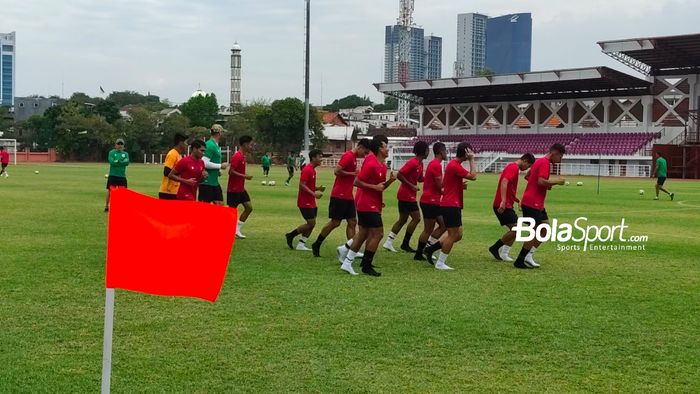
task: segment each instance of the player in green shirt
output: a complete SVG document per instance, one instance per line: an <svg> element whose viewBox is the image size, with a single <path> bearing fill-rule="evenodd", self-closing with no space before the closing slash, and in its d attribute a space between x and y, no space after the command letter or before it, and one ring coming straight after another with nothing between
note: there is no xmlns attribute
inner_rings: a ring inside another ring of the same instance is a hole
<svg viewBox="0 0 700 394"><path fill-rule="evenodd" d="M124 139L116 139L115 148L108 153L108 161L110 166L107 184L107 191L106 202L104 211L109 212L110 194L110 189L120 187L127 188L126 169L130 162L128 152L125 151L125 144Z"/></svg>
<svg viewBox="0 0 700 394"><path fill-rule="evenodd" d="M203 158L208 175L206 179L199 187L199 201L224 206L224 201L223 192L219 182L219 178L222 170L228 169L229 163L222 163L222 157L221 150L219 146L221 135L224 130L222 125L214 124L211 129L210 133L211 137L206 143L205 154Z"/></svg>
<svg viewBox="0 0 700 394"><path fill-rule="evenodd" d="M299 158L299 169L301 172L304 168L306 164L306 158L304 154L302 153L300 153Z"/></svg>
<svg viewBox="0 0 700 394"><path fill-rule="evenodd" d="M264 175L266 179L269 177L269 173L272 162L272 153L268 152L261 158L261 162L264 173Z"/></svg>
<svg viewBox="0 0 700 394"><path fill-rule="evenodd" d="M655 200L659 200L659 192L662 191L670 196L671 200L674 201L675 194L670 192L663 187L665 183L667 178L667 163L666 159L662 157L658 151L653 154L656 160L655 172L654 177L658 178L657 179L656 190L656 195Z"/></svg>
<svg viewBox="0 0 700 394"><path fill-rule="evenodd" d="M294 155L294 152L290 151L287 157L286 162L288 172L289 176L285 183L285 186L289 186L289 182L290 182L294 175L295 166L296 166Z"/></svg>

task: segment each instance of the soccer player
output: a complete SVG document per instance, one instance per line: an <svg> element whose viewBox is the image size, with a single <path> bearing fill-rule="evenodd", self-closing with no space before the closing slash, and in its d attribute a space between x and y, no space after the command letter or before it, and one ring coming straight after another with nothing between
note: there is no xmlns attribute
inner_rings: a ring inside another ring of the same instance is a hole
<svg viewBox="0 0 700 394"><path fill-rule="evenodd" d="M296 162L294 156L294 152L290 151L286 159L286 164L289 176L287 180L285 182L285 186L289 186L289 182L290 182L294 175L295 168Z"/></svg>
<svg viewBox="0 0 700 394"><path fill-rule="evenodd" d="M666 189L664 187L667 177L667 162L665 158L657 151L654 155L656 159L655 174L653 176L657 178L657 182L655 186L656 194L654 200L659 200L659 192L662 191L668 195L669 195L672 201L674 200L675 194L670 192Z"/></svg>
<svg viewBox="0 0 700 394"><path fill-rule="evenodd" d="M325 239L329 236L331 232L340 226L343 220L347 221L346 233L347 243L337 249L339 256L345 254L349 248L356 231L357 221L355 202L353 192L355 179L357 175L357 159L365 157L370 150L370 140L365 138L360 140L354 149L343 154L335 169L335 180L331 195L329 207L329 222L322 230L317 239L312 245L313 253L315 257L320 257L320 248Z"/></svg>
<svg viewBox="0 0 700 394"><path fill-rule="evenodd" d="M106 202L104 212L109 212L110 192L111 188L122 187L127 188L126 168L130 162L128 152L125 151L125 143L123 139L120 138L115 141L115 148L109 152L108 159L110 166L106 189L107 189Z"/></svg>
<svg viewBox="0 0 700 394"><path fill-rule="evenodd" d="M527 153L518 160L507 165L501 175L499 180L493 205L493 210L500 224L508 230L505 235L489 248L490 253L499 261L513 262L509 255L510 250L516 238L516 232L511 230L516 226L518 220L518 216L513 208L514 204L520 202L516 195L518 190L519 172L526 171L535 163L535 158L531 153Z"/></svg>
<svg viewBox="0 0 700 394"><path fill-rule="evenodd" d="M192 201L196 201L198 188L203 179L208 176L203 159L205 153L206 145L202 140L194 140L190 146L190 155L182 158L168 175L169 179L179 183L177 195L177 200Z"/></svg>
<svg viewBox="0 0 700 394"><path fill-rule="evenodd" d="M10 159L9 153L7 151L4 146L0 146L0 176L10 177L6 169L8 167Z"/></svg>
<svg viewBox="0 0 700 394"><path fill-rule="evenodd" d="M423 254L425 247L437 243L442 236L446 231L443 219L440 212L440 202L442 197L443 181L443 175L442 162L447 160L448 156L445 144L438 142L433 145L434 158L427 166L424 177L424 186L422 195L420 201L420 205L423 217L424 224L424 228L419 238L418 246L413 260L422 261L426 260Z"/></svg>
<svg viewBox="0 0 700 394"><path fill-rule="evenodd" d="M301 172L305 167L306 165L306 158L303 153L300 153L298 157L298 163L299 163L298 167Z"/></svg>
<svg viewBox="0 0 700 394"><path fill-rule="evenodd" d="M397 178L392 171L387 181L387 168L385 161L389 154L388 141L387 137L379 134L373 138L371 145L371 153L367 155L358 176L355 181L355 186L359 187L357 202L357 210L359 229L355 236L351 247L344 258L341 269L352 275L357 275L353 269L352 264L357 253L366 241L364 256L361 264L362 272L368 275L377 277L382 275L376 272L372 263L380 242L383 237L383 224L381 214L383 205L382 194Z"/></svg>
<svg viewBox="0 0 700 394"><path fill-rule="evenodd" d="M222 163L222 157L221 150L219 146L221 135L224 130L222 125L214 124L210 131L211 138L206 143L205 154L203 158L208 175L199 188L199 201L219 205L223 205L224 201L222 189L219 182L221 171L228 168L228 163Z"/></svg>
<svg viewBox="0 0 700 394"><path fill-rule="evenodd" d="M299 242L296 248L297 251L312 251L312 249L307 248L306 243L316 224L316 219L318 210L316 200L322 198L325 187L316 187L316 168L321 165L321 161L323 157L322 150L316 149L309 152L310 163L301 172L299 185L297 205L306 223L285 235L287 244L290 249L294 249L293 245L294 239L297 235L301 235Z"/></svg>
<svg viewBox="0 0 700 394"><path fill-rule="evenodd" d="M254 179L251 175L246 175L246 155L252 152L254 147L253 142L253 138L249 136L242 136L239 139L240 150L232 156L230 163L228 184L227 191L227 203L229 207L236 208L242 204L244 208L244 212L240 214L237 224L236 237L242 239L247 238L242 233L242 229L253 210L251 200L249 195L245 189L245 181Z"/></svg>
<svg viewBox="0 0 700 394"><path fill-rule="evenodd" d="M261 162L265 179L266 181L269 177L270 167L271 167L272 161L272 155L270 152L266 152L266 154L261 158Z"/></svg>
<svg viewBox="0 0 700 394"><path fill-rule="evenodd" d="M465 142L463 142L458 145L455 159L449 162L445 170L443 183L444 191L440 204L441 208L441 212L447 231L447 235L443 240L425 248L424 255L429 262L433 261L432 256L435 251L442 249L435 266L436 269L445 271L454 270L446 264L447 259L455 243L461 241L463 234L462 220L463 198L463 193L466 188L466 184L465 180L476 181L477 177L476 166L474 155L471 145ZM462 163L469 160L470 170L466 170Z"/></svg>
<svg viewBox="0 0 700 394"><path fill-rule="evenodd" d="M397 179L401 183L397 193L399 214L399 219L393 226L391 231L383 246L387 250L396 253L393 243L399 232L408 221L409 216L411 220L406 230L405 235L400 248L404 251L410 253L414 253L417 251L410 247L410 241L415 230L421 220L420 212L416 197L419 190L419 183L423 182L423 161L429 156L429 145L423 141L419 141L415 143L413 150L415 157L409 160L398 172Z"/></svg>
<svg viewBox="0 0 700 394"><path fill-rule="evenodd" d="M170 172L174 169L178 162L182 159L182 155L187 152L187 142L188 136L181 133L176 133L174 137L173 147L166 156L163 172L163 177L159 192L159 198L165 200L176 200L179 187L179 183L170 179L169 176Z"/></svg>
<svg viewBox="0 0 700 394"><path fill-rule="evenodd" d="M527 177L528 182L520 204L522 208L523 217L533 218L537 226L543 223L549 223L548 216L544 205L547 193L554 186L565 184L565 178L550 180L550 168L552 164L560 163L566 152L565 146L559 144L554 144L547 155L535 161L530 170ZM541 266L535 262L533 255L541 243L535 239L525 243L519 255L514 263L515 268L524 269L538 268Z"/></svg>

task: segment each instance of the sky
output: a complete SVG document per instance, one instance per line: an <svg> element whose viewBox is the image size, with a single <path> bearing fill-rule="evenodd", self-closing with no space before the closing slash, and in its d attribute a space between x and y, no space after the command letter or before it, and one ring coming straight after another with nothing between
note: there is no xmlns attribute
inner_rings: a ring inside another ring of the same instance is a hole
<svg viewBox="0 0 700 394"><path fill-rule="evenodd" d="M130 90L158 95L175 103L183 103L198 88L216 94L220 104L228 104L230 79L230 48L237 41L243 49L243 101L270 100L292 96L304 98L304 0L119 0L23 0L0 0L0 32L17 31L17 96L36 94L69 96L77 91L98 97L100 85L108 92ZM627 72L631 71L601 53L596 41L653 36L698 33L697 12L700 8L700 0L591 0L583 1L537 0L506 1L496 0L416 0L415 21L429 33L443 37L443 77L451 77L456 53L457 13L474 12L495 16L518 12L531 12L533 16L532 71L606 65ZM383 79L384 27L396 22L399 1L394 0L312 0L311 55L311 100L314 104L327 103L350 94L366 95L376 101L382 101L373 84Z"/></svg>

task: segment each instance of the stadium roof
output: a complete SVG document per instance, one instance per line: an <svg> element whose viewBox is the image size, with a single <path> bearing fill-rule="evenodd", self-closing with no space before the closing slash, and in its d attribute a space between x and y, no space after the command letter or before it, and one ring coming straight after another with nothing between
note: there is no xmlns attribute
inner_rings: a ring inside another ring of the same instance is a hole
<svg viewBox="0 0 700 394"><path fill-rule="evenodd" d="M700 73L700 34L690 34L688 35L630 39L598 42L604 53L632 68L646 75L679 75Z"/></svg>
<svg viewBox="0 0 700 394"><path fill-rule="evenodd" d="M379 92L399 97L403 97L427 105L453 104L481 102L493 102L558 99L616 96L637 96L649 94L651 83L624 73L606 67L588 68L544 71L516 74L418 81L374 84Z"/></svg>

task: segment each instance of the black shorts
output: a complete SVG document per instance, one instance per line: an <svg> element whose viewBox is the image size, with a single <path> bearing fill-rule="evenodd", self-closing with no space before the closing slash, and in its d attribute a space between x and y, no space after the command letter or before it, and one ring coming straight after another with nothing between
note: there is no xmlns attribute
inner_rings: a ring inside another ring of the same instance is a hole
<svg viewBox="0 0 700 394"><path fill-rule="evenodd" d="M318 208L299 208L303 218L308 221L309 220L316 219L318 211Z"/></svg>
<svg viewBox="0 0 700 394"><path fill-rule="evenodd" d="M549 219L547 214L546 209L539 210L525 206L521 206L522 208L523 217L535 219L536 226L541 224Z"/></svg>
<svg viewBox="0 0 700 394"><path fill-rule="evenodd" d="M288 172L291 176L294 172L294 167L287 167Z"/></svg>
<svg viewBox="0 0 700 394"><path fill-rule="evenodd" d="M440 209L446 228L457 228L462 227L462 209L457 207L441 207Z"/></svg>
<svg viewBox="0 0 700 394"><path fill-rule="evenodd" d="M108 178L106 188L108 190L113 187L122 187L126 188L128 187L127 183L127 179L124 177L112 176L108 176Z"/></svg>
<svg viewBox="0 0 700 394"><path fill-rule="evenodd" d="M666 177L659 177L657 181L657 184L660 186L664 186L665 183L667 179Z"/></svg>
<svg viewBox="0 0 700 394"><path fill-rule="evenodd" d="M263 169L264 173L269 173L270 169L270 167L264 166L263 165Z"/></svg>
<svg viewBox="0 0 700 394"><path fill-rule="evenodd" d="M164 200L177 200L177 196L176 194L160 193L159 194L159 199Z"/></svg>
<svg viewBox="0 0 700 394"><path fill-rule="evenodd" d="M502 214L498 212L499 207L494 207L493 210L501 225L503 226L516 225L518 220L518 217L514 209L510 208L506 209Z"/></svg>
<svg viewBox="0 0 700 394"><path fill-rule="evenodd" d="M1 165L2 169L4 169L8 167L9 163L2 163Z"/></svg>
<svg viewBox="0 0 700 394"><path fill-rule="evenodd" d="M347 200L335 198L331 197L329 205L329 219L341 221L346 220L356 219L357 216L355 204L354 200Z"/></svg>
<svg viewBox="0 0 700 394"><path fill-rule="evenodd" d="M398 205L399 213L402 214L409 214L414 212L419 211L418 203L417 202L413 202L399 201Z"/></svg>
<svg viewBox="0 0 700 394"><path fill-rule="evenodd" d="M437 220L441 216L441 212L440 205L432 204L420 203L420 206L424 220Z"/></svg>
<svg viewBox="0 0 700 394"><path fill-rule="evenodd" d="M370 229L375 228L383 228L383 223L382 218L380 213L372 212L357 212L358 222L359 226Z"/></svg>
<svg viewBox="0 0 700 394"><path fill-rule="evenodd" d="M223 194L221 186L217 186L205 185L203 184L199 186L199 193L198 200L201 202L210 203L219 201L223 202Z"/></svg>
<svg viewBox="0 0 700 394"><path fill-rule="evenodd" d="M236 208L237 206L251 201L251 200L247 191L242 192L227 192L227 204L229 207Z"/></svg>

